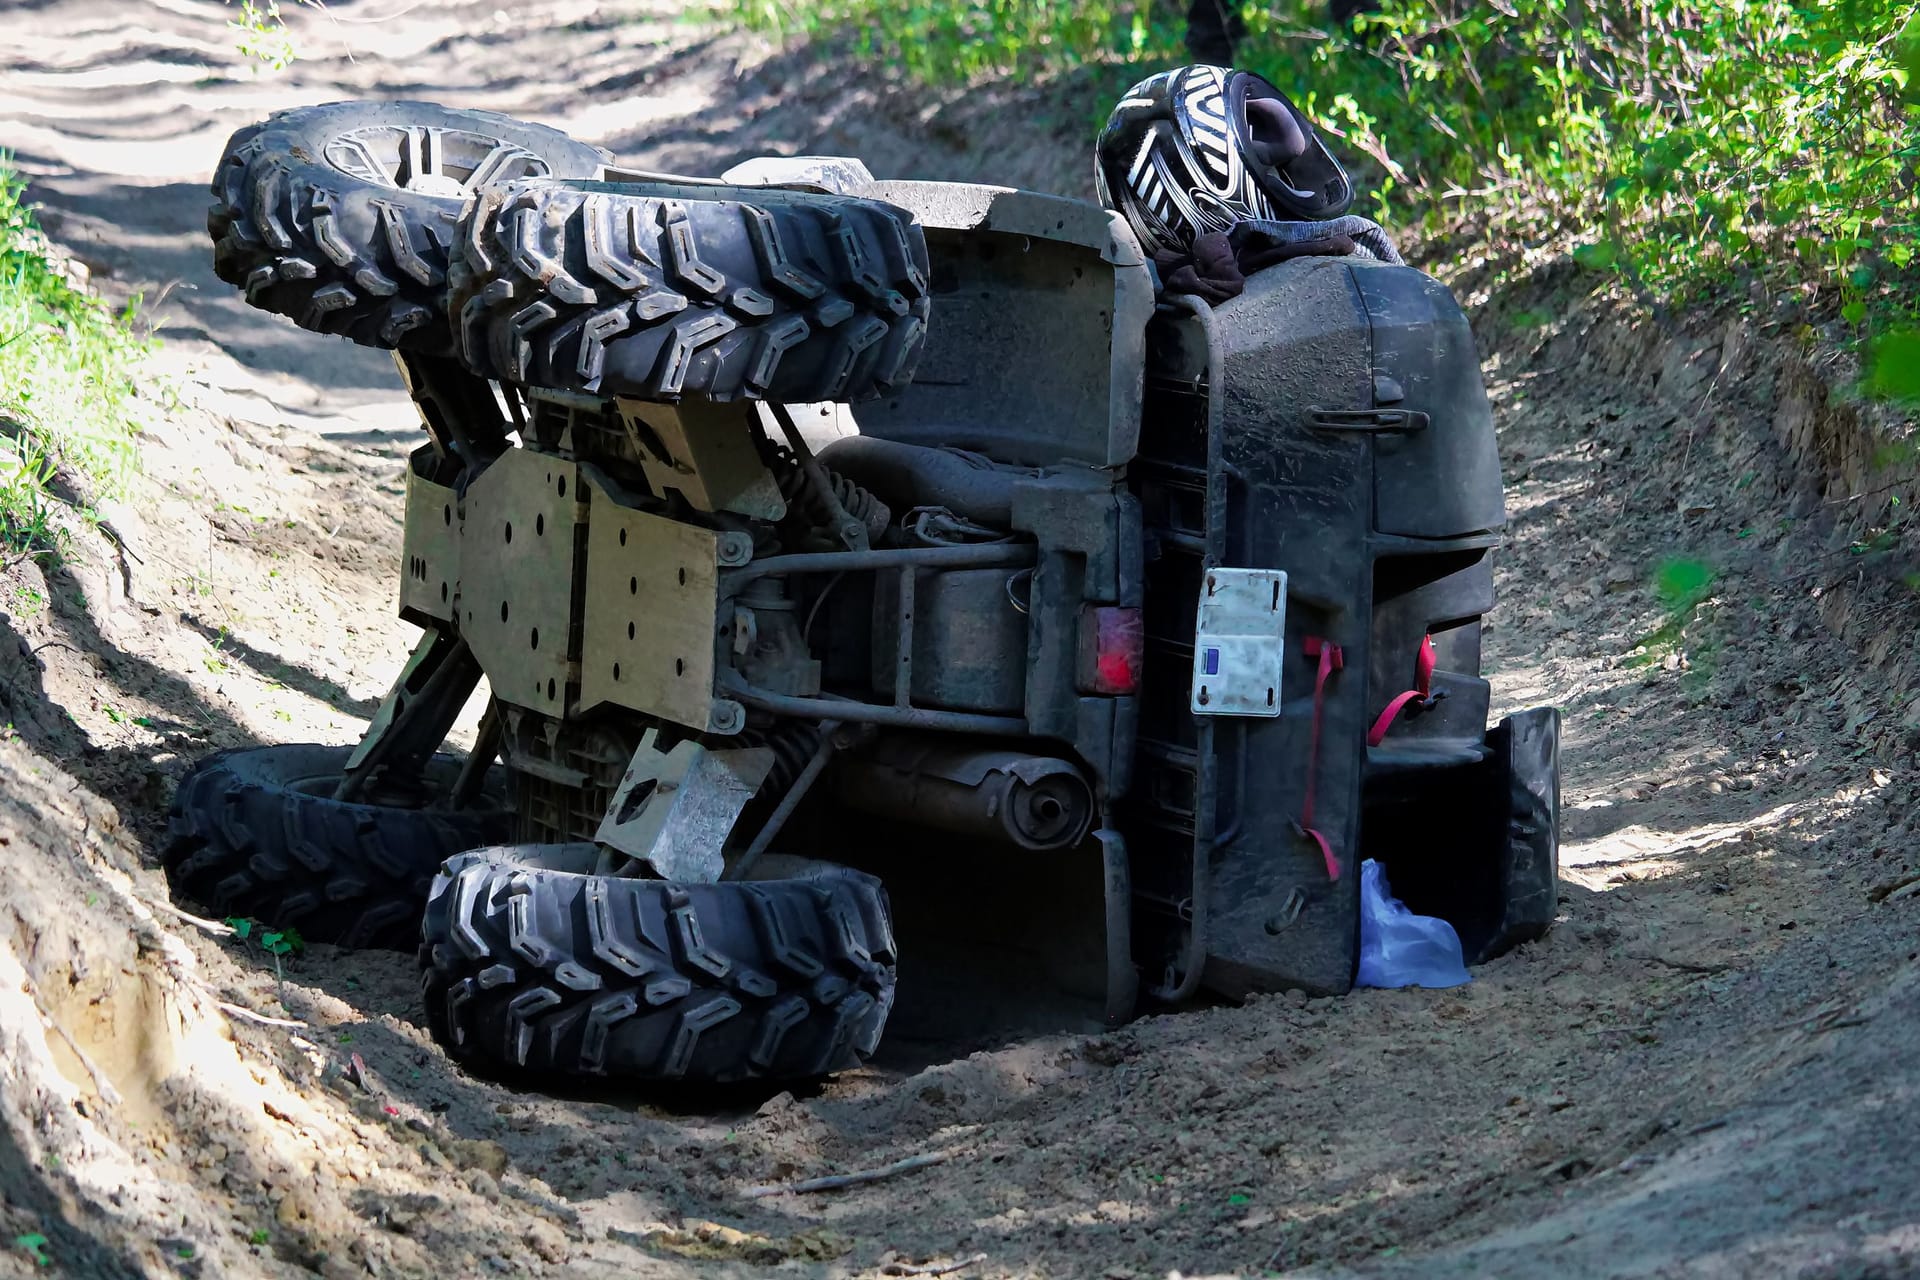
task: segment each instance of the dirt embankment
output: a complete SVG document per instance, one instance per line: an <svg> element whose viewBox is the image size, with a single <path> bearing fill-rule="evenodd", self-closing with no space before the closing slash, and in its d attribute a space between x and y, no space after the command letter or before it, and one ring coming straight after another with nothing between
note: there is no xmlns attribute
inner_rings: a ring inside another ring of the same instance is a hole
<svg viewBox="0 0 1920 1280"><path fill-rule="evenodd" d="M0 1275L694 1275L782 1261L795 1274L878 1274L887 1263L984 1257L968 1274L1114 1276L1211 1271L1440 1275L1909 1274L1920 1269L1915 963L1912 725L1896 646L1911 607L1853 543L1861 504L1833 502L1886 481L1822 468L1842 413L1756 322L1686 317L1671 332L1623 323L1556 267L1480 303L1513 516L1489 658L1508 707L1553 701L1567 710L1565 919L1551 939L1487 967L1460 991L1288 1000L1149 1019L1106 1037L1058 1036L839 1079L816 1092L665 1108L638 1097L523 1094L456 1072L424 1033L409 957L311 950L285 961L172 913L151 853L171 781L202 752L257 741L352 739L411 642L391 611L403 455L419 439L388 364L253 312L212 278L202 228L205 173L228 131L282 105L364 94L428 96L543 118L646 165L711 170L757 149L850 151L884 174L1006 180L1084 194L1082 138L1064 126L1032 140L1030 101L917 104L634 5L338 4L302 19L310 56L281 78L237 69L217 2L166 0L138 30L104 0L51 0L4 55L0 105L52 230L112 293L144 289L171 335L145 439L146 477L111 522L125 549L82 528L64 568L13 562L0 575L0 847L11 878L0 916ZM745 1199L744 1187L933 1151L952 1157L919 1173L828 1196ZM1672 555L1704 560L1717 573L1707 599L1677 618L1650 585Z"/></svg>

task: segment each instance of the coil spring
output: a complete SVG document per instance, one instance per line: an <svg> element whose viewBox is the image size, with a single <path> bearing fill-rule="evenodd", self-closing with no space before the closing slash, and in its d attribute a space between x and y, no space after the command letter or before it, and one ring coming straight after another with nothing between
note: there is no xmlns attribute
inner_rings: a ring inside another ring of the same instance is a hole
<svg viewBox="0 0 1920 1280"><path fill-rule="evenodd" d="M872 543L879 543L892 521L892 511L882 500L845 476L823 467L832 495L849 516L863 524ZM829 506L809 483L805 471L796 465L779 476L779 486L783 496L789 503L798 503L814 526L823 527L830 525L832 518Z"/></svg>
<svg viewBox="0 0 1920 1280"><path fill-rule="evenodd" d="M774 762L758 794L767 797L783 797L818 749L823 732L818 724L809 721L788 719L778 721L762 729L749 730L734 741L739 744L767 748L774 754Z"/></svg>

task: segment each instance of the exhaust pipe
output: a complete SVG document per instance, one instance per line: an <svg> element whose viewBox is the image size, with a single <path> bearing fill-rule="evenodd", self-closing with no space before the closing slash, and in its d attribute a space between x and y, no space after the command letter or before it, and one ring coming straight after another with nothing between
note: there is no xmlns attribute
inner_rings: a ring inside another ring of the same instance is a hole
<svg viewBox="0 0 1920 1280"><path fill-rule="evenodd" d="M871 750L841 763L837 771L837 797L847 807L880 816L997 841L1036 851L1056 850L1076 846L1089 831L1096 808L1092 788L1078 768L1066 760L1009 750L965 746L926 736L892 735L877 741Z"/></svg>

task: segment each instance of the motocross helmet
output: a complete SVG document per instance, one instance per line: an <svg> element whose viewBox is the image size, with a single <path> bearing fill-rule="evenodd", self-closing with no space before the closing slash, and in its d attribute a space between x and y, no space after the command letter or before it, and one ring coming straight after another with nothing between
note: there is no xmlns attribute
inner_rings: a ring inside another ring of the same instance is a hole
<svg viewBox="0 0 1920 1280"><path fill-rule="evenodd" d="M1282 93L1259 75L1198 63L1163 72L1133 86L1112 112L1097 143L1097 182L1102 203L1124 215L1148 252L1187 252L1199 234L1224 231L1246 219L1312 221L1337 217L1348 209L1354 196L1348 175L1320 141L1310 120Z"/></svg>

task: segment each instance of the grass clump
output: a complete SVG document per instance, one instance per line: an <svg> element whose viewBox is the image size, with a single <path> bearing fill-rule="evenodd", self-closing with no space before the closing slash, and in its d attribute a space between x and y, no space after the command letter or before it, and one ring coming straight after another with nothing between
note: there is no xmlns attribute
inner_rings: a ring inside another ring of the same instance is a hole
<svg viewBox="0 0 1920 1280"><path fill-rule="evenodd" d="M1286 89L1371 172L1374 213L1403 225L1478 225L1502 247L1571 244L1580 267L1617 276L1645 298L1671 302L1734 281L1787 294L1811 316L1839 319L1861 334L1912 319L1920 304L1920 181L1920 0L1387 0L1343 26L1330 22L1325 0L1222 1L1239 9L1247 29L1237 60ZM1125 78L1185 61L1183 3L1151 0L715 0L737 22L782 34L848 40L857 55L921 83L964 83L990 76L1035 79L1098 63Z"/></svg>
<svg viewBox="0 0 1920 1280"><path fill-rule="evenodd" d="M0 152L0 552L17 555L58 552L61 541L56 487L98 498L118 494L137 466L135 373L151 343L134 328L135 303L117 313L68 278L22 198L24 185L6 154Z"/></svg>

